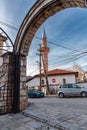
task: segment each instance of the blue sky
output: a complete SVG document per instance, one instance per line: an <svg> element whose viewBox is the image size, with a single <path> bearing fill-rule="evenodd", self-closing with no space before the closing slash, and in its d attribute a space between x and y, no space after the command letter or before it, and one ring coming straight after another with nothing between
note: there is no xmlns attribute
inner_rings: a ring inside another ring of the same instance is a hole
<svg viewBox="0 0 87 130"><path fill-rule="evenodd" d="M48 42L47 43L50 49L49 56L49 69L59 68L64 69L72 69L73 64L76 63L80 64L82 68L82 69L87 70L87 56L85 52L87 51L87 9L77 8L71 8L63 10L46 20L43 25L39 28L33 39L32 43L29 50L29 54L27 58L27 63L28 61L27 68L27 75L33 75L37 73L38 73L39 69L38 65L35 61L39 61L39 57L36 54L39 47L39 45L41 42L41 40L36 38L37 37L41 38L42 37L43 27L45 28L46 33ZM14 42L19 28L26 14L36 0L25 0L27 1L21 0L11 0L9 3L9 0L0 0L0 27L2 27L8 34L13 41ZM7 26L3 23L7 23L17 28L18 29L13 29L8 26Z"/></svg>

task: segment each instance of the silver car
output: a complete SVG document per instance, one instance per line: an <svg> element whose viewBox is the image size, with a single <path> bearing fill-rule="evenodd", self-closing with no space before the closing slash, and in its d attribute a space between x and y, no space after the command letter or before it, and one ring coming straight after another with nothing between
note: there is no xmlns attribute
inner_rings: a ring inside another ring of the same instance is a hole
<svg viewBox="0 0 87 130"><path fill-rule="evenodd" d="M64 85L60 85L58 91L58 95L61 99L62 98L66 96L78 96L87 97L87 88L78 86L79 85L73 84L62 84Z"/></svg>

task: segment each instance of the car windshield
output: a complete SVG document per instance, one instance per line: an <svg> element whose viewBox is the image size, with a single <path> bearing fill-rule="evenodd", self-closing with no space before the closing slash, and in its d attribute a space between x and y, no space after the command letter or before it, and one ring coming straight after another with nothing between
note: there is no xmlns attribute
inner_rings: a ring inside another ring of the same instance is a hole
<svg viewBox="0 0 87 130"><path fill-rule="evenodd" d="M68 84L64 84L59 87L61 88L69 88L71 86Z"/></svg>
<svg viewBox="0 0 87 130"><path fill-rule="evenodd" d="M76 88L80 89L81 87L75 84L64 84L59 87L61 88Z"/></svg>
<svg viewBox="0 0 87 130"><path fill-rule="evenodd" d="M75 88L82 88L80 86L73 84L72 83L72 87Z"/></svg>

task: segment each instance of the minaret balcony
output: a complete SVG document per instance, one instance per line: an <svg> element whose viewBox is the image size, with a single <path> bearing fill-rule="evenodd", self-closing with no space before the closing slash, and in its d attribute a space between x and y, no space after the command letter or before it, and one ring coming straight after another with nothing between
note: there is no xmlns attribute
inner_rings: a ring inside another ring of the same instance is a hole
<svg viewBox="0 0 87 130"><path fill-rule="evenodd" d="M41 47L40 51L41 49L41 52L49 52L49 48L47 47Z"/></svg>

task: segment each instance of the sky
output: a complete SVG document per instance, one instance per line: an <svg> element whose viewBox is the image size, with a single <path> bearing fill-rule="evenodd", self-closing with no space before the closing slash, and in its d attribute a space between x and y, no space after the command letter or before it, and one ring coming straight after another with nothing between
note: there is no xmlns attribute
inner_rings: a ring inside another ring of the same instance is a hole
<svg viewBox="0 0 87 130"><path fill-rule="evenodd" d="M83 70L87 71L87 9L79 8L69 8L61 11L52 16L43 23L37 31L33 39L30 47L29 52L27 59L27 75L34 75L38 73L39 73L39 56L37 55L39 47L39 44L41 44L41 40L42 36L43 28L45 28L47 39L47 44L50 49L49 55L48 56L49 66L49 70L56 69L54 68L67 69L72 69L74 64L79 64ZM0 0L0 27L2 27L6 32L12 40L13 42L14 43L18 30L25 16L32 6L36 1L37 0L25 0L27 1L21 0L11 0L9 3L9 0Z"/></svg>

